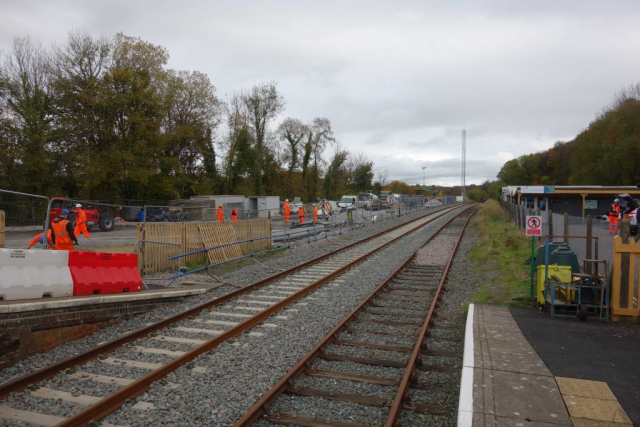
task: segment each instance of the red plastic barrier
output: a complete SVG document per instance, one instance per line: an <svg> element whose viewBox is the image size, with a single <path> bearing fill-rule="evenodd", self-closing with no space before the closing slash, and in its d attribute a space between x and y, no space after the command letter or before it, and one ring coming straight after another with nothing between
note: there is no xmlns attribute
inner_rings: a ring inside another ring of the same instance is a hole
<svg viewBox="0 0 640 427"><path fill-rule="evenodd" d="M122 254L87 252L69 251L69 265L73 281L73 295L111 294L127 292L137 292L142 290L142 281L137 265L138 259L136 254Z"/></svg>

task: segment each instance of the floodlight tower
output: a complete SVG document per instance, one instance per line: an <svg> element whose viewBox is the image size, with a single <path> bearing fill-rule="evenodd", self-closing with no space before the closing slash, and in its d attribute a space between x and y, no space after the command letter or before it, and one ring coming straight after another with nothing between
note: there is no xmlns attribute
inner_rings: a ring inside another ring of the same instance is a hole
<svg viewBox="0 0 640 427"><path fill-rule="evenodd" d="M422 167L423 173L423 187L425 187L425 171L427 167L425 166Z"/></svg>
<svg viewBox="0 0 640 427"><path fill-rule="evenodd" d="M466 181L466 131L464 128L462 131L462 157L461 180L461 195L464 199L466 196L466 191L465 187Z"/></svg>

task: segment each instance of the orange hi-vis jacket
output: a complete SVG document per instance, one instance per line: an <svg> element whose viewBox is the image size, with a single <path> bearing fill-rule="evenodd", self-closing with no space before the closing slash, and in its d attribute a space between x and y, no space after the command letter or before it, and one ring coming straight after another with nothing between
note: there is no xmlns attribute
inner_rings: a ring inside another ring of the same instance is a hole
<svg viewBox="0 0 640 427"><path fill-rule="evenodd" d="M218 221L219 223L223 223L224 221L224 212L223 208L217 208L216 212L217 214Z"/></svg>
<svg viewBox="0 0 640 427"><path fill-rule="evenodd" d="M236 223L237 222L237 218L238 212L236 208L233 208L231 212L231 216L232 222Z"/></svg>
<svg viewBox="0 0 640 427"><path fill-rule="evenodd" d="M53 222L52 226L55 239L55 249L60 250L73 250L73 242L68 232L67 228L68 220L62 220L57 222Z"/></svg>
<svg viewBox="0 0 640 427"><path fill-rule="evenodd" d="M37 234L30 242L29 245L29 249L36 245L44 234L44 232ZM48 230L47 234L49 247L53 247L53 241L52 243L51 236L52 230Z"/></svg>
<svg viewBox="0 0 640 427"><path fill-rule="evenodd" d="M87 218L86 214L83 209L78 208L76 214L76 224L78 225L82 225L86 224L87 220Z"/></svg>
<svg viewBox="0 0 640 427"><path fill-rule="evenodd" d="M614 204L611 205L611 209L609 212L609 221L612 222L618 222L619 218L620 210L620 205L617 206Z"/></svg>

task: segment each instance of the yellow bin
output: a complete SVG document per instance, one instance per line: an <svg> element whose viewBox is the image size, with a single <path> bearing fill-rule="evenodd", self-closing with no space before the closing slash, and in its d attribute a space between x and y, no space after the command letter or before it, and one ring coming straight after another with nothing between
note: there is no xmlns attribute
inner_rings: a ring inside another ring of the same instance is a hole
<svg viewBox="0 0 640 427"><path fill-rule="evenodd" d="M549 281L567 283L571 283L571 266L560 266L556 264L548 265L548 273ZM537 302L543 306L545 302L544 294L545 286L545 265L539 265L537 268Z"/></svg>

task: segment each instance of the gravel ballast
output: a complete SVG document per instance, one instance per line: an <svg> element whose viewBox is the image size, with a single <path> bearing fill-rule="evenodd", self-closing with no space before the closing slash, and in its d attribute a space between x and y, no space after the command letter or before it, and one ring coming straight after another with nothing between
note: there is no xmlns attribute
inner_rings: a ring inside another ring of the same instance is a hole
<svg viewBox="0 0 640 427"><path fill-rule="evenodd" d="M289 318L281 319L270 318L267 322L277 324L277 328L254 328L265 335L258 337L240 336L232 342L224 343L214 351L199 357L190 365L203 368L205 373L196 372L188 367L182 367L168 376L167 381L182 385L177 390L155 384L139 399L154 404L156 409L144 412L125 408L110 415L104 420L113 424L138 425L230 425L238 418L320 339L433 233L432 229L425 228L375 255L349 272L348 279L331 287L327 285L304 300L283 312ZM0 372L0 380L4 380L35 366L40 366L106 340L116 331L124 333L142 325L176 313L230 291L230 287L224 286L210 293L190 298L177 306L154 311L127 321L74 343L70 343L39 358L31 358L12 368L16 372ZM261 261L268 269L261 265L249 263L242 268L223 277L225 281L237 284L252 283L279 270L286 269L337 247L323 242L315 242L313 246L301 247L274 258ZM379 226L391 226L399 224L394 221L352 231L349 237L354 238L380 231ZM187 352L191 346L166 342L161 345L147 338L144 345ZM395 377L402 374L400 369L368 367L378 375ZM139 360L158 363L168 360L166 356L143 354ZM120 370L120 375L101 365L99 370L102 375L122 376L122 367L112 366L113 371ZM447 220L449 214L431 224L434 229ZM212 335L196 334L192 338L210 339ZM95 393L102 393L111 386L102 384L101 390L95 389ZM304 406L305 398L296 398L296 403ZM331 402L331 408L340 408L340 402ZM192 327L212 327L193 322ZM359 330L375 325L359 324ZM233 322L242 320L230 317ZM348 407L337 410L349 411ZM115 353L109 357L118 358ZM372 415L370 421L378 418ZM335 369L335 361L330 368ZM451 307L457 306L454 300Z"/></svg>

